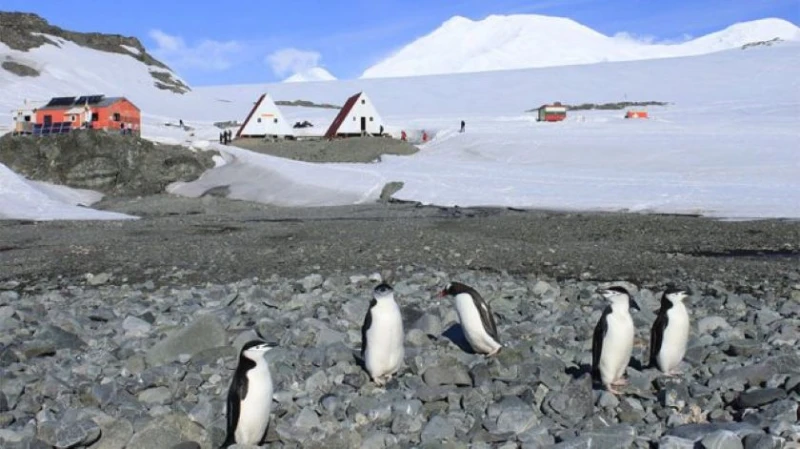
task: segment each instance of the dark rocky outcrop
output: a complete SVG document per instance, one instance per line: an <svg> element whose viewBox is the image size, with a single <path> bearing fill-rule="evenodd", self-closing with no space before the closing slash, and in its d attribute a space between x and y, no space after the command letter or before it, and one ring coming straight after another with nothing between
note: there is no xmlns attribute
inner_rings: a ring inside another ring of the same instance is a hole
<svg viewBox="0 0 800 449"><path fill-rule="evenodd" d="M7 71L19 76L26 77L35 77L40 75L39 71L27 65L15 61L9 60L1 62L0 66Z"/></svg>
<svg viewBox="0 0 800 449"><path fill-rule="evenodd" d="M25 52L46 44L60 46L58 42L48 36L60 38L71 41L78 45L101 51L127 55L147 65L162 71L151 71L156 87L170 90L177 93L189 92L190 88L169 73L163 71L171 69L148 53L138 38L113 34L72 32L50 24L43 18L35 14L19 12L0 12L0 41L12 49ZM132 51L123 46L137 49Z"/></svg>
<svg viewBox="0 0 800 449"><path fill-rule="evenodd" d="M7 135L0 138L0 161L14 171L28 178L78 188L90 189L117 196L134 196L161 193L171 182L196 180L205 170L213 167L212 152L193 152L185 147L156 144L138 137L98 131L74 131L68 134L40 137Z"/></svg>

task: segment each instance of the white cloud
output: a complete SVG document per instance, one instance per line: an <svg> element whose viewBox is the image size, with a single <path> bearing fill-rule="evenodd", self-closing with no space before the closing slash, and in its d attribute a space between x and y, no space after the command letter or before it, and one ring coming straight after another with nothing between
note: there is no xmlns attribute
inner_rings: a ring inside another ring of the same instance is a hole
<svg viewBox="0 0 800 449"><path fill-rule="evenodd" d="M630 41L642 44L660 44L664 45L685 43L693 38L690 34L683 34L681 37L673 39L658 39L654 36L650 35L642 35L626 32L618 32L613 37L620 40Z"/></svg>
<svg viewBox="0 0 800 449"><path fill-rule="evenodd" d="M233 65L235 57L243 51L243 45L236 41L218 41L206 39L199 42L194 45L187 45L182 37L169 34L156 29L150 31L149 35L155 42L157 46L151 53L175 69L196 69L212 71L223 71L228 69Z"/></svg>
<svg viewBox="0 0 800 449"><path fill-rule="evenodd" d="M299 50L294 48L285 48L272 53L265 58L265 62L271 67L276 76L281 77L298 73L319 66L321 56L320 52Z"/></svg>

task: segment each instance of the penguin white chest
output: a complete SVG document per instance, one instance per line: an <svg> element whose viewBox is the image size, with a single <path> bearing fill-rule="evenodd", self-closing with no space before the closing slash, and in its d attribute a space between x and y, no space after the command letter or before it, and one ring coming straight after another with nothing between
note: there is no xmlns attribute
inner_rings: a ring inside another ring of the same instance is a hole
<svg viewBox="0 0 800 449"><path fill-rule="evenodd" d="M462 293L455 296L455 306L462 328L465 337L475 351L479 353L491 353L497 350L501 345L485 330L479 311L470 295Z"/></svg>
<svg viewBox="0 0 800 449"><path fill-rule="evenodd" d="M685 354L687 345L690 327L688 312L682 302L674 305L667 312L668 321L662 339L661 347L658 356L658 362L661 369L667 373L678 367Z"/></svg>
<svg viewBox="0 0 800 449"><path fill-rule="evenodd" d="M404 356L404 335L402 317L399 307L394 301L384 299L379 301L370 311L372 323L366 333L367 343L364 360L368 372L375 378L394 373L399 368Z"/></svg>
<svg viewBox="0 0 800 449"><path fill-rule="evenodd" d="M633 321L629 313L625 312L613 312L606 317L607 323L607 330L603 341L599 367L602 380L606 385L623 377L626 368L630 360L633 345L634 335L634 326Z"/></svg>
<svg viewBox="0 0 800 449"><path fill-rule="evenodd" d="M273 393L272 379L266 361L259 361L256 367L247 372L248 384L246 397L241 400L239 417L235 432L236 442L240 444L258 444L264 436L269 422Z"/></svg>

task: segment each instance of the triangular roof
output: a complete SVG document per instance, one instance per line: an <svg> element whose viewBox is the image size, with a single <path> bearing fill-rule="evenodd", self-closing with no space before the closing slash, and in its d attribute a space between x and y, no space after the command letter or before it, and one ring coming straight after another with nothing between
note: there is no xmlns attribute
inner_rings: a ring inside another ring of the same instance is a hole
<svg viewBox="0 0 800 449"><path fill-rule="evenodd" d="M279 117L280 122L280 127L283 128L287 126L287 124L284 119L280 111L280 110L268 94L264 92L255 103L244 122L239 128L236 133L236 138L241 137L243 132L252 119L254 119L257 112L262 105L266 101L274 107L276 115ZM287 131L287 136L291 132Z"/></svg>
<svg viewBox="0 0 800 449"><path fill-rule="evenodd" d="M357 102L359 98L364 92L360 92L348 98L348 99L345 103L325 134L325 138L335 138L341 125L350 113L350 112Z"/></svg>

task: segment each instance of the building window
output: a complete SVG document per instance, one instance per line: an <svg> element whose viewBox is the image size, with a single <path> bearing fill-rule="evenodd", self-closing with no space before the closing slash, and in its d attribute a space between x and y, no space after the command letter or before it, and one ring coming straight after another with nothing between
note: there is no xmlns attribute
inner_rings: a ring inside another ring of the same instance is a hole
<svg viewBox="0 0 800 449"><path fill-rule="evenodd" d="M100 121L99 120L99 114L97 112L93 112L91 117L91 121L94 122Z"/></svg>
<svg viewBox="0 0 800 449"><path fill-rule="evenodd" d="M113 116L113 120L119 122L117 121L121 121L121 118L120 113L114 113Z"/></svg>
<svg viewBox="0 0 800 449"><path fill-rule="evenodd" d="M278 118L274 118L274 123L277 124L278 122Z"/></svg>
<svg viewBox="0 0 800 449"><path fill-rule="evenodd" d="M369 117L369 121L372 122L373 121L373 117Z"/></svg>
<svg viewBox="0 0 800 449"><path fill-rule="evenodd" d="M24 120L25 122L29 122L31 121L31 117L30 115L26 115L25 117L24 115Z"/></svg>
<svg viewBox="0 0 800 449"><path fill-rule="evenodd" d="M358 120L357 119L354 115L353 120L354 121Z"/></svg>
<svg viewBox="0 0 800 449"><path fill-rule="evenodd" d="M365 100L363 98L361 101L361 104L365 104Z"/></svg>
<svg viewBox="0 0 800 449"><path fill-rule="evenodd" d="M257 118L257 123L261 123L262 119L261 121L261 118Z"/></svg>

